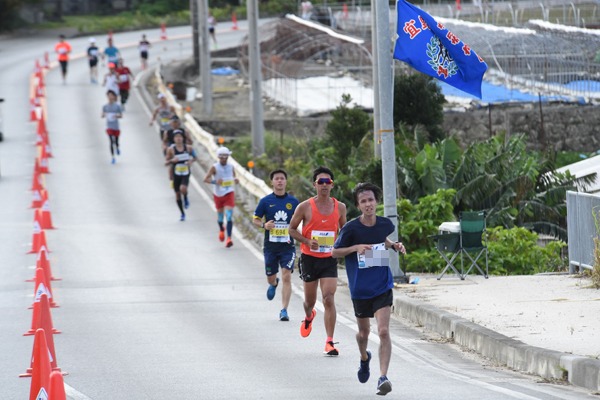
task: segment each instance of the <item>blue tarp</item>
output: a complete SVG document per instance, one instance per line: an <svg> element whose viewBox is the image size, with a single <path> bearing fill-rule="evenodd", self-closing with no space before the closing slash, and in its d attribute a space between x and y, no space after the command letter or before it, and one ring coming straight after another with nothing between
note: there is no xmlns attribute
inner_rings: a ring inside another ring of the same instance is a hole
<svg viewBox="0 0 600 400"><path fill-rule="evenodd" d="M230 67L222 67L220 68L212 69L211 72L214 75L224 75L222 76L228 75L232 75L239 74L239 70L234 69Z"/></svg>
<svg viewBox="0 0 600 400"><path fill-rule="evenodd" d="M442 89L442 93L446 96L460 97L488 103L524 102L537 102L539 99L537 94L523 92L516 89L510 89L504 86L492 84L484 81L482 84L482 99L480 100L473 96L457 89L443 82L437 81ZM550 96L541 94L542 102L556 101L575 102L583 104L586 103L582 97L561 96L555 95ZM573 82L569 85L581 85L581 83ZM600 83L596 82L598 85L598 89L600 92ZM592 87L588 83L586 88Z"/></svg>

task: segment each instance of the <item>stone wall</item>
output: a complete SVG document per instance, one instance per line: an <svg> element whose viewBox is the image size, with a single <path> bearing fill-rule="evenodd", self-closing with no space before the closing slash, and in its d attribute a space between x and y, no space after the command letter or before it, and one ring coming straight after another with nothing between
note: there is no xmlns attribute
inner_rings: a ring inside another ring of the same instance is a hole
<svg viewBox="0 0 600 400"><path fill-rule="evenodd" d="M467 145L472 142L484 140L497 133L503 131L513 134L524 133L528 139L530 149L541 150L545 145L552 146L555 150L568 151L591 152L600 150L600 106L583 105L543 104L541 115L538 103L521 105L493 105L491 109L485 108L463 112L446 112L444 119L444 131L457 136L463 145Z"/></svg>

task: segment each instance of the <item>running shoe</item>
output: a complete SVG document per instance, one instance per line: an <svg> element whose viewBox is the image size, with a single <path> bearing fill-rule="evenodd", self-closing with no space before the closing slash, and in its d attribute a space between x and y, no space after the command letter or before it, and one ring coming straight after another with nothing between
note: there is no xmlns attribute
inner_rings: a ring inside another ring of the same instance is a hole
<svg viewBox="0 0 600 400"><path fill-rule="evenodd" d="M111 163L111 164L115 164L116 163L116 159L113 157L112 156Z"/></svg>
<svg viewBox="0 0 600 400"><path fill-rule="evenodd" d="M366 352L368 357L366 361L360 360L360 364L359 369L357 374L359 382L363 383L367 382L370 376L370 363L372 356L371 357L371 352L367 350Z"/></svg>
<svg viewBox="0 0 600 400"><path fill-rule="evenodd" d="M279 317L280 321L289 321L289 317L286 309L281 309Z"/></svg>
<svg viewBox="0 0 600 400"><path fill-rule="evenodd" d="M181 214L180 219L180 221L185 221L185 216L186 218L185 214Z"/></svg>
<svg viewBox="0 0 600 400"><path fill-rule="evenodd" d="M233 246L233 242L232 242L231 238L228 237L226 243L225 247L228 248Z"/></svg>
<svg viewBox="0 0 600 400"><path fill-rule="evenodd" d="M392 391L392 385L391 383L385 375L384 375L380 377L378 381L377 390L376 394L384 396L385 395Z"/></svg>
<svg viewBox="0 0 600 400"><path fill-rule="evenodd" d="M116 150L116 154L119 155L121 154L120 150L118 147Z"/></svg>
<svg viewBox="0 0 600 400"><path fill-rule="evenodd" d="M189 207L189 203L190 205L188 198L186 197L184 197L184 205L185 209L188 209Z"/></svg>
<svg viewBox="0 0 600 400"><path fill-rule="evenodd" d="M337 344L332 341L327 341L326 344L324 351L324 354L330 356L337 356L340 354L339 353L338 349L333 345Z"/></svg>
<svg viewBox="0 0 600 400"><path fill-rule="evenodd" d="M310 334L312 330L312 323L316 314L316 310L313 308L311 315L310 320L304 319L301 324L300 333L302 337L308 337Z"/></svg>
<svg viewBox="0 0 600 400"><path fill-rule="evenodd" d="M267 296L268 300L272 300L275 296L276 292L277 285L278 287L279 278L276 279L276 283L274 286L270 284L269 285L267 292Z"/></svg>
<svg viewBox="0 0 600 400"><path fill-rule="evenodd" d="M221 228L219 234L219 239L222 243L225 239L225 233L223 228Z"/></svg>

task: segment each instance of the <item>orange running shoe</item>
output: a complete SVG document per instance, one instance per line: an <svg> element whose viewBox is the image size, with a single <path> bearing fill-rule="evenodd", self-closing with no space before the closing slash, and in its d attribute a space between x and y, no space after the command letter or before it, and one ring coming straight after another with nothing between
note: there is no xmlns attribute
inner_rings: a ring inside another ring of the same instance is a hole
<svg viewBox="0 0 600 400"><path fill-rule="evenodd" d="M233 242L232 242L231 238L228 237L226 243L225 247L228 248L233 246Z"/></svg>
<svg viewBox="0 0 600 400"><path fill-rule="evenodd" d="M310 320L305 319L302 321L300 329L300 333L302 337L308 337L310 334L312 330L312 323L316 314L316 310L313 308L311 315Z"/></svg>
<svg viewBox="0 0 600 400"><path fill-rule="evenodd" d="M335 348L334 344L337 344L332 341L327 341L326 344L324 352L325 355L330 356L338 356L339 354L339 352L337 348Z"/></svg>
<svg viewBox="0 0 600 400"><path fill-rule="evenodd" d="M224 230L220 230L219 233L219 239L221 242L225 241L225 235Z"/></svg>

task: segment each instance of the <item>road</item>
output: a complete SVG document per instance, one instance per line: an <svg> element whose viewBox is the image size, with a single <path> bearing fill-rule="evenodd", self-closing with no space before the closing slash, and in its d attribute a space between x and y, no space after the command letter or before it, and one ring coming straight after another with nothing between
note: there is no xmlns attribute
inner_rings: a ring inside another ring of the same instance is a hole
<svg viewBox="0 0 600 400"><path fill-rule="evenodd" d="M103 88L89 84L86 60L72 60L67 84L63 86L56 68L47 73L48 127L54 156L44 183L51 199L53 221L58 229L46 231L53 274L63 280L52 283L58 308L52 309L53 326L63 332L54 336L58 366L64 371L68 398L77 400L198 399L362 399L375 396L378 357L374 353L373 376L367 384L360 384L356 377L358 362L352 306L345 286L338 290L338 321L335 340L339 342L340 356L332 359L322 355L325 337L320 303L312 335L303 340L298 333L302 314L301 283L295 273L289 323L278 321L279 297L268 303L261 254L237 235L230 250L217 240L216 216L208 198L193 184L188 220L182 223L169 186L156 131L148 126L149 114L137 94L132 95L122 122L122 154L112 166L100 110L105 101ZM56 38L3 38L0 45L0 97L5 97L5 141L0 144L0 375L0 399L25 399L29 392L29 380L16 377L29 366L33 338L21 336L30 327L33 284L25 281L33 276L34 255L28 255L33 225L30 187L35 155L35 124L29 121L28 83L35 59L52 48ZM392 320L393 353L389 375L394 387L389 397L409 399L584 399L590 394L570 387L537 382L534 378L490 367L446 344L427 339L420 331ZM151 52L153 64L159 54L163 62L191 54L190 39L155 45ZM238 32L224 26L218 32L221 47L237 43L245 31L242 23ZM141 33L115 34L115 45L137 42ZM134 47L122 50L126 61L137 72L137 53ZM87 38L70 40L77 54L86 48ZM168 35L185 35L190 29L169 29ZM157 39L159 31L147 31L150 40ZM376 351L377 341L373 334L369 347ZM96 37L102 47L106 37Z"/></svg>

